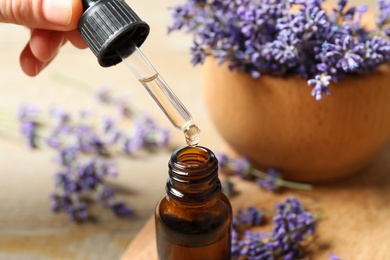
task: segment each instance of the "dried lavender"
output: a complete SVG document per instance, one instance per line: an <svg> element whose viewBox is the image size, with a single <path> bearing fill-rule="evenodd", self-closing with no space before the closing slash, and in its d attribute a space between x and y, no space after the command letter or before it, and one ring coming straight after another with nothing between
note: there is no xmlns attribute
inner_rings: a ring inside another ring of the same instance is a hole
<svg viewBox="0 0 390 260"><path fill-rule="evenodd" d="M279 188L278 187L277 179L281 178L280 177L280 173L274 169L270 169L265 173L267 174L266 178L263 179L258 177L256 180L256 183L262 188L267 189L274 192L275 191Z"/></svg>
<svg viewBox="0 0 390 260"><path fill-rule="evenodd" d="M278 191L282 187L287 187L297 189L301 189L308 190L312 188L312 186L308 184L299 183L290 181L283 180L280 172L275 169L271 168L264 172L261 171L252 167L248 159L244 158L231 158L227 155L223 153L218 153L217 155L219 163L219 169L224 173L237 175L241 178L255 178L255 182L260 186L258 187L274 192ZM234 193L231 189L230 194Z"/></svg>
<svg viewBox="0 0 390 260"><path fill-rule="evenodd" d="M20 132L24 138L25 138L26 142L30 148L34 149L38 147L38 131L40 124L37 119L39 112L38 108L34 106L30 105L24 105L19 108L18 114L20 125Z"/></svg>
<svg viewBox="0 0 390 260"><path fill-rule="evenodd" d="M276 214L273 218L273 224L272 232L268 233L259 232L250 230L250 227L260 225L262 216L261 211L253 207L249 207L246 211L239 210L238 215L233 223L232 244L232 253L233 259L288 259L302 259L304 255L302 243L314 234L316 225L316 220L312 214L304 209L299 201L293 197L289 197L282 203L276 203ZM240 234L239 230L244 230L244 234ZM242 225L247 226L242 229Z"/></svg>
<svg viewBox="0 0 390 260"><path fill-rule="evenodd" d="M378 0L377 28L369 30L361 24L361 18L367 10L367 6L347 7L348 0L339 0L337 6L327 13L322 6L325 0L313 0L309 1L297 0L274 0L188 0L183 3L171 8L173 23L169 28L169 32L182 30L193 35L193 44L191 48L193 65L202 64L207 56L211 56L217 59L220 63L227 62L231 70L235 69L251 74L253 78L258 78L264 73L275 75L299 75L308 80L308 85L313 86L312 94L317 100L321 99L323 94L330 95L329 85L333 82L339 82L345 75L371 72L379 66L390 62L390 0ZM292 12L292 8L297 11Z"/></svg>
<svg viewBox="0 0 390 260"><path fill-rule="evenodd" d="M335 254L334 253L330 253L332 254L329 254L328 258L329 256L329 260L342 260L342 258L341 258Z"/></svg>
<svg viewBox="0 0 390 260"><path fill-rule="evenodd" d="M260 224L262 220L263 216L263 212L260 210L252 206L248 206L247 209L239 209L237 212L236 217L238 220L240 224L248 225L251 226L255 226Z"/></svg>
<svg viewBox="0 0 390 260"><path fill-rule="evenodd" d="M132 154L142 149L163 148L169 144L170 137L168 130L160 126L149 116L142 114L128 113L134 110L122 98L118 99L113 98L108 88L99 91L96 96L101 103L116 106L119 112L120 117L116 118L109 116L101 118L101 122L97 122L91 111L81 111L79 117L74 117L67 111L58 107L51 108L49 112L51 120L43 124L37 120L39 112L34 106L22 106L19 112L19 116L22 134L27 140L28 145L33 148L40 148L45 144L56 153L56 162L59 170L55 174L55 190L50 196L52 203L51 209L55 212L65 211L71 221L84 221L90 219L89 207L92 202L98 202L118 216L129 216L134 212L123 202L118 200L115 191L108 182L109 178L116 177L118 172L115 156L119 154Z"/></svg>
<svg viewBox="0 0 390 260"><path fill-rule="evenodd" d="M225 177L223 180L222 184L222 188L221 190L229 199L232 195L233 197L235 186L234 188L234 183L231 181L229 177Z"/></svg>

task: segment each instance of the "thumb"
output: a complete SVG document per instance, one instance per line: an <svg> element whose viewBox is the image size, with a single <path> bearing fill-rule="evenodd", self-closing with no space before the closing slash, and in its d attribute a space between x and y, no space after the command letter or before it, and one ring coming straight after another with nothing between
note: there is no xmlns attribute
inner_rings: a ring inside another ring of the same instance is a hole
<svg viewBox="0 0 390 260"><path fill-rule="evenodd" d="M11 23L22 25L32 28L38 28L51 30L66 31L75 29L82 14L82 1L78 0L0 0L0 22Z"/></svg>

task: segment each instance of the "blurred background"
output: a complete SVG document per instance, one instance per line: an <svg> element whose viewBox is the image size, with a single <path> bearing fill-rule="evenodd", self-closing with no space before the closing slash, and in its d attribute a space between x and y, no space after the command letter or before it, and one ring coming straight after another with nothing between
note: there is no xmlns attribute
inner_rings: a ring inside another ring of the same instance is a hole
<svg viewBox="0 0 390 260"><path fill-rule="evenodd" d="M47 149L31 151L20 137L17 116L18 109L23 104L34 104L44 112L53 105L62 107L73 113L88 109L105 109L96 102L95 93L101 86L109 86L115 95L131 95L131 103L139 112L147 114L156 119L158 123L168 128L172 135L171 148L186 145L182 133L174 128L147 93L124 64L108 68L101 68L91 50L79 50L67 43L53 62L39 76L32 78L25 75L19 67L19 55L29 37L29 30L20 26L0 23L0 31L2 35L0 42L0 94L0 259L118 259L144 223L152 214L155 205L164 192L164 187L167 176L167 165L172 149L162 149L157 152L135 157L119 158L119 176L111 181L121 190L119 197L129 205L135 212L132 217L124 219L118 218L100 206L93 207L93 212L97 217L96 222L79 224L69 221L65 213L53 214L50 209L49 195L53 191L56 168L53 152ZM200 144L216 151L224 149L225 145L213 127L203 104L201 85L201 68L191 66L189 50L191 39L182 33L167 34L167 28L170 22L167 8L178 1L174 0L157 1L126 1L151 28L150 35L141 49L191 113L202 131ZM375 6L375 1L353 0L350 4L367 4L372 11Z"/></svg>

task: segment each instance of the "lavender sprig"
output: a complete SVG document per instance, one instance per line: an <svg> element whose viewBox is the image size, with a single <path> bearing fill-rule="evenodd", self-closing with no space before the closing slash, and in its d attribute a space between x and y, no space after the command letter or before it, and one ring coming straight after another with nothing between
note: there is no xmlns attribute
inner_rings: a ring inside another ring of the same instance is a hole
<svg viewBox="0 0 390 260"><path fill-rule="evenodd" d="M266 171L268 172L263 172L259 170L252 167L249 161L245 158L230 158L224 153L217 154L219 162L219 167L221 171L228 173L232 173L237 175L243 178L251 177L255 177L255 181L260 187L274 192L282 187L286 187L296 189L308 190L312 189L312 185L301 183L283 180L281 177L281 173L276 170L271 168ZM230 195L232 192L230 190Z"/></svg>
<svg viewBox="0 0 390 260"><path fill-rule="evenodd" d="M272 218L273 224L272 232L266 233L262 232L252 231L248 228L259 225L263 216L260 210L250 206L247 210L239 210L237 216L234 220L233 224L232 241L232 255L233 259L281 259L302 259L304 253L302 243L314 234L316 226L316 218L309 212L305 210L297 199L293 197L289 197L282 203L277 203L275 207L276 211L276 215ZM242 225L246 226L244 234L240 236L240 230L242 230Z"/></svg>
<svg viewBox="0 0 390 260"><path fill-rule="evenodd" d="M250 0L204 0L200 1L188 0L182 4L171 8L173 23L169 28L169 32L180 30L193 35L193 44L191 48L193 65L202 64L207 56L215 57L220 63L226 62L230 68L248 73L256 79L265 73L273 75L299 75L308 80L308 85L313 86L312 95L319 101L324 94L329 95L331 82L339 82L345 75L371 72L379 66L390 62L390 0L378 0L377 28L368 30L361 22L362 17L367 10L367 6L348 7L348 0L339 0L336 8L328 12L322 7L324 0L313 0L309 1L295 0L288 1ZM327 48L322 47L326 42ZM291 9L297 10L291 13Z"/></svg>

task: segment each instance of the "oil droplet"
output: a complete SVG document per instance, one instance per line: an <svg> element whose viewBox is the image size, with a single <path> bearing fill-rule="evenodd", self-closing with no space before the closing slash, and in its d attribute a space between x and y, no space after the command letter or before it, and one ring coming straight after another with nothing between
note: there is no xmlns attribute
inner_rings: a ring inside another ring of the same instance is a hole
<svg viewBox="0 0 390 260"><path fill-rule="evenodd" d="M187 145L193 147L199 144L200 132L201 132L199 128L196 124L191 124L191 125L185 128L183 132L184 132L185 137Z"/></svg>

